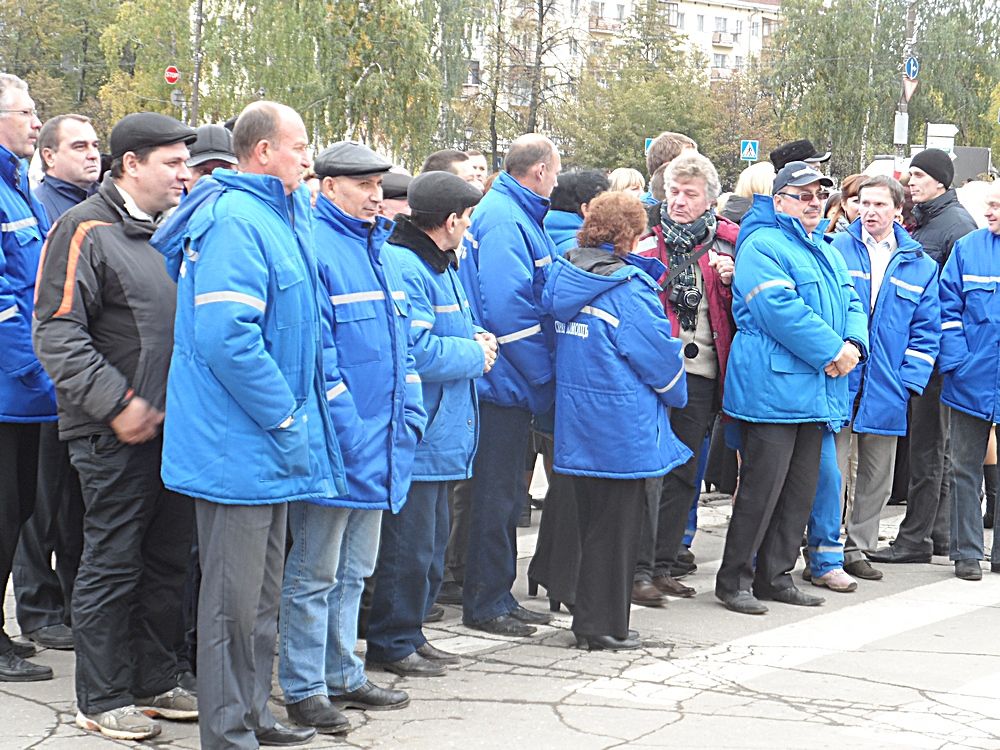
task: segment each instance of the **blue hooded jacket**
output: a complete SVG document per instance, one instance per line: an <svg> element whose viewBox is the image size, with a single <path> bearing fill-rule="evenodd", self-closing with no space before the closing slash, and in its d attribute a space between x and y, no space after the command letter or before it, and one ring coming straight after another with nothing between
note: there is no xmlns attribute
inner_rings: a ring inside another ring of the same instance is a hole
<svg viewBox="0 0 1000 750"><path fill-rule="evenodd" d="M577 246L577 235L583 224L583 218L577 213L552 209L548 211L543 221L544 228L554 243L556 254L560 255Z"/></svg>
<svg viewBox="0 0 1000 750"><path fill-rule="evenodd" d="M996 290L1000 280L1000 237L984 228L966 235L955 243L940 277L941 327L942 331L939 370L944 373L941 401L951 407L989 422L1000 422L1000 297Z"/></svg>
<svg viewBox="0 0 1000 750"><path fill-rule="evenodd" d="M861 396L852 426L854 432L901 436L907 433L907 408L910 392L921 394L931 374L939 347L940 333L937 264L923 252L919 244L897 223L893 227L897 248L890 260L878 292L874 310L870 312L871 282L871 266L869 254L862 237L862 226L859 219L833 238L833 244L842 254L868 320L870 357L849 373L849 404L854 404L860 390Z"/></svg>
<svg viewBox="0 0 1000 750"><path fill-rule="evenodd" d="M499 356L492 370L476 382L480 399L500 406L526 408L537 414L546 413L553 403L552 324L541 308L541 296L548 270L554 256L555 246L542 226L550 201L521 185L506 172L502 171L475 210L470 228L459 251L459 274L470 302L476 323L496 336L500 347Z"/></svg>
<svg viewBox="0 0 1000 750"><path fill-rule="evenodd" d="M28 180L28 164L0 144L0 353L0 422L36 423L57 420L53 385L36 356L32 344L31 320L34 307L35 282L44 241L49 229L49 222L45 208L31 193Z"/></svg>
<svg viewBox="0 0 1000 750"><path fill-rule="evenodd" d="M836 430L849 421L848 378L827 376L823 368L837 357L846 340L857 342L865 359L868 351L867 319L842 257L823 236L825 221L809 236L799 220L775 211L771 196L756 195L752 209L744 217L737 242L737 254L733 285L733 313L737 328L728 363L724 399L724 412L743 421L766 423L826 423Z"/></svg>
<svg viewBox="0 0 1000 750"><path fill-rule="evenodd" d="M347 489L341 453L325 403L320 324L321 291L313 251L308 189L301 188L288 197L280 180L264 175L219 172L214 175L223 193L196 206L190 196L178 221L160 236L158 249L169 251L178 238L184 248L184 259L177 267L178 296L174 347L169 374L161 474L165 485L176 492L225 504L264 504L298 500L320 500L345 494Z"/></svg>
<svg viewBox="0 0 1000 750"><path fill-rule="evenodd" d="M323 307L323 336L328 408L339 438L347 473L348 492L345 497L321 503L346 507L399 511L405 503L411 479L415 449L427 419L422 404L421 383L408 342L410 322L409 303L398 267L381 249L394 224L381 216L371 223L348 215L322 194L315 205L315 244L321 282L328 298Z"/></svg>
<svg viewBox="0 0 1000 750"><path fill-rule="evenodd" d="M658 296L659 287L652 279L666 271L658 260L633 255L624 260L614 257L608 248L584 248L556 260L543 294L544 309L555 317L556 349L555 470L563 474L622 479L662 476L689 459L692 453L675 437L670 427L669 407L684 407L687 397L680 340L671 336L671 327Z"/></svg>

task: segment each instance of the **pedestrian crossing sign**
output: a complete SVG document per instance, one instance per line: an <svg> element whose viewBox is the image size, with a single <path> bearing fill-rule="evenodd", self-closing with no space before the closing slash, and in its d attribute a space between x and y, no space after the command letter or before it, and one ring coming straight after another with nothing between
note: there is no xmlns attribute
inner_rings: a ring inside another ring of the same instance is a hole
<svg viewBox="0 0 1000 750"><path fill-rule="evenodd" d="M759 158L759 140L740 140L740 159L746 161L757 161Z"/></svg>

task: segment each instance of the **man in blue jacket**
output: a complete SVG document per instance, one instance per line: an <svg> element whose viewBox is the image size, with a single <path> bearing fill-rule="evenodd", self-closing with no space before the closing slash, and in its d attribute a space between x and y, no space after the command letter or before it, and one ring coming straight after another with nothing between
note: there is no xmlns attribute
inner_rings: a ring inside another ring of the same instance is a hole
<svg viewBox="0 0 1000 750"><path fill-rule="evenodd" d="M324 360L327 409L336 431L345 464L347 492L290 508L289 525L293 541L282 587L279 679L292 721L329 733L346 732L350 725L337 708L398 709L409 704L407 692L379 687L367 678L362 660L355 653L359 611L364 584L375 568L382 512L400 513L407 498L415 448L427 420L422 407L420 384L408 346L410 304L397 267L381 253L394 223L378 215L383 177L392 165L360 142L341 141L320 152L313 167L321 182L315 208L315 243L321 283L328 302L323 305Z"/></svg>
<svg viewBox="0 0 1000 750"><path fill-rule="evenodd" d="M889 498L898 436L906 435L908 402L911 394L921 395L930 377L938 351L940 336L937 265L894 219L904 200L903 186L889 176L870 177L859 188L860 217L844 232L836 234L833 243L843 256L868 318L870 357L848 375L853 425L837 434L836 451L841 475L846 472L851 435L856 436L858 452L854 502L846 521L847 538L843 553L843 571L854 577L878 581L883 574L872 567L863 555L876 551L880 516ZM812 549L810 555L813 583L822 583L821 578L837 568L831 564L824 565L825 551ZM833 491L838 509L828 542L839 544L842 485L839 474Z"/></svg>
<svg viewBox="0 0 1000 750"><path fill-rule="evenodd" d="M824 600L797 590L790 576L816 491L823 431L840 429L849 420L847 374L867 355L867 322L842 257L824 240L821 207L831 180L803 162L790 162L774 177L774 199L758 195L740 227L733 287L733 313L738 328L730 355L724 398L724 411L745 423L739 497L728 530L722 563L716 581L716 595L728 609L745 614L764 614L768 609L759 599L814 607Z"/></svg>
<svg viewBox="0 0 1000 750"><path fill-rule="evenodd" d="M474 326L468 302L457 276L454 253L471 222L470 215L483 196L478 188L453 174L435 170L420 174L409 186L410 217L398 216L396 226L382 253L399 267L410 306L409 339L430 421L415 455L412 483L406 504L398 514L382 514L382 532L371 613L367 631L367 663L404 676L434 676L444 674L446 664L458 663L458 657L444 653L430 644L420 629L440 589L449 530L448 496L451 482L470 478L478 433L475 380L490 369L496 357L496 338Z"/></svg>
<svg viewBox="0 0 1000 750"><path fill-rule="evenodd" d="M6 589L21 527L33 513L36 497L41 423L54 423L56 414L52 384L32 350L31 325L35 279L43 242L49 227L44 207L29 192L27 159L33 155L40 125L27 85L18 77L0 72L0 349L4 353L0 357L0 589ZM32 645L14 644L0 627L0 682L52 679L52 669L23 660L36 652Z"/></svg>
<svg viewBox="0 0 1000 750"><path fill-rule="evenodd" d="M212 181L202 180L185 203L196 207L182 234L183 257L177 262L178 292L175 340L168 384L162 474L166 487L195 498L202 577L198 625L198 694L206 719L200 723L201 744L207 748L252 748L305 743L316 733L314 729L293 729L277 724L267 704L270 693L288 507L345 494L346 486L341 455L327 409L322 361L319 287L312 238L308 191L301 180L309 165L306 129L294 109L262 100L245 108L232 133L240 173L217 173ZM216 198L195 203L195 196L214 187Z"/></svg>
<svg viewBox="0 0 1000 750"><path fill-rule="evenodd" d="M951 524L950 559L954 561L956 577L967 580L981 580L980 562L983 558L983 527L979 493L982 482L982 466L992 425L1000 421L1000 360L997 354L1000 343L1000 296L996 293L1000 278L1000 182L994 182L987 198L987 228L971 232L956 242L942 272L940 284L942 338L939 367L944 376L941 400L951 411L950 432L953 479L951 490ZM994 534L990 571L1000 573L1000 534Z"/></svg>
<svg viewBox="0 0 1000 750"><path fill-rule="evenodd" d="M491 372L477 381L480 404L480 448L475 459L463 601L463 622L469 627L500 635L525 636L535 632L534 624L547 624L551 617L522 608L510 593L516 574L516 526L526 495L524 468L532 413L543 414L553 406L552 320L541 311L541 294L556 248L542 225L562 162L552 141L535 133L515 139L505 159L505 166L478 207L460 253L459 271L477 324L496 334L502 352Z"/></svg>

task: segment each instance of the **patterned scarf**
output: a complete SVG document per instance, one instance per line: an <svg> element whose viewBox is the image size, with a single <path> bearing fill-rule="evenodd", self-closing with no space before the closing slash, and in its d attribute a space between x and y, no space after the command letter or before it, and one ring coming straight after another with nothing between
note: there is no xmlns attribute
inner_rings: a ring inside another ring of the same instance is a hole
<svg viewBox="0 0 1000 750"><path fill-rule="evenodd" d="M711 208L691 223L684 224L673 221L668 214L666 200L661 204L660 223L665 245L669 256L669 268L674 269L684 264L696 247L710 242L714 239L717 225L717 219ZM697 311L674 306L683 330L694 330L697 323ZM694 287L698 284L693 262L673 280L673 286L683 286Z"/></svg>

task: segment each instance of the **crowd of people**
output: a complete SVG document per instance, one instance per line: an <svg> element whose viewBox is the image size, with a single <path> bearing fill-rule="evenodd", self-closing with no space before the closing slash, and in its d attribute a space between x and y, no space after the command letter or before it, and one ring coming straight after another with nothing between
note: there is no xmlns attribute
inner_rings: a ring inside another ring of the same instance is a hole
<svg viewBox="0 0 1000 750"><path fill-rule="evenodd" d="M809 140L787 143L744 172L730 195L692 138L666 131L647 153L648 179L632 169L563 171L558 148L540 133L516 138L494 175L480 152L437 151L414 178L362 143L341 140L312 157L300 114L278 102L255 101L230 123L191 128L161 113L127 114L109 132L106 165L91 121L73 113L40 122L25 82L0 73L0 562L0 584L12 576L21 641L0 632L0 682L52 679L52 669L29 660L37 647L75 650L76 725L115 739L143 740L160 734L159 719L197 721L205 749L292 746L351 729L344 709L404 709L411 696L372 682L369 671L432 678L461 660L429 643L422 625L443 618L442 604L461 605L464 626L498 636L529 637L552 617L515 599L517 526L530 511L527 483L541 453L549 480L528 589L545 588L553 611L568 607L577 648L638 649L629 608L696 594L682 579L697 568L691 545L703 481L732 486L735 501L714 593L729 611L763 615L769 601L813 607L824 602L791 579L801 549L811 584L844 594L884 575L869 563L925 562L946 551L960 579L980 579L984 547L982 485L996 497L996 467L986 457L1000 406L1000 182L987 192L982 230L956 197L949 154L930 148L912 158L904 186L891 176L852 175L837 194ZM905 486L906 514L894 545L878 549L879 518L893 494L894 472ZM290 726L277 722L269 707L275 648ZM33 156L44 174L36 185L28 176Z"/></svg>

